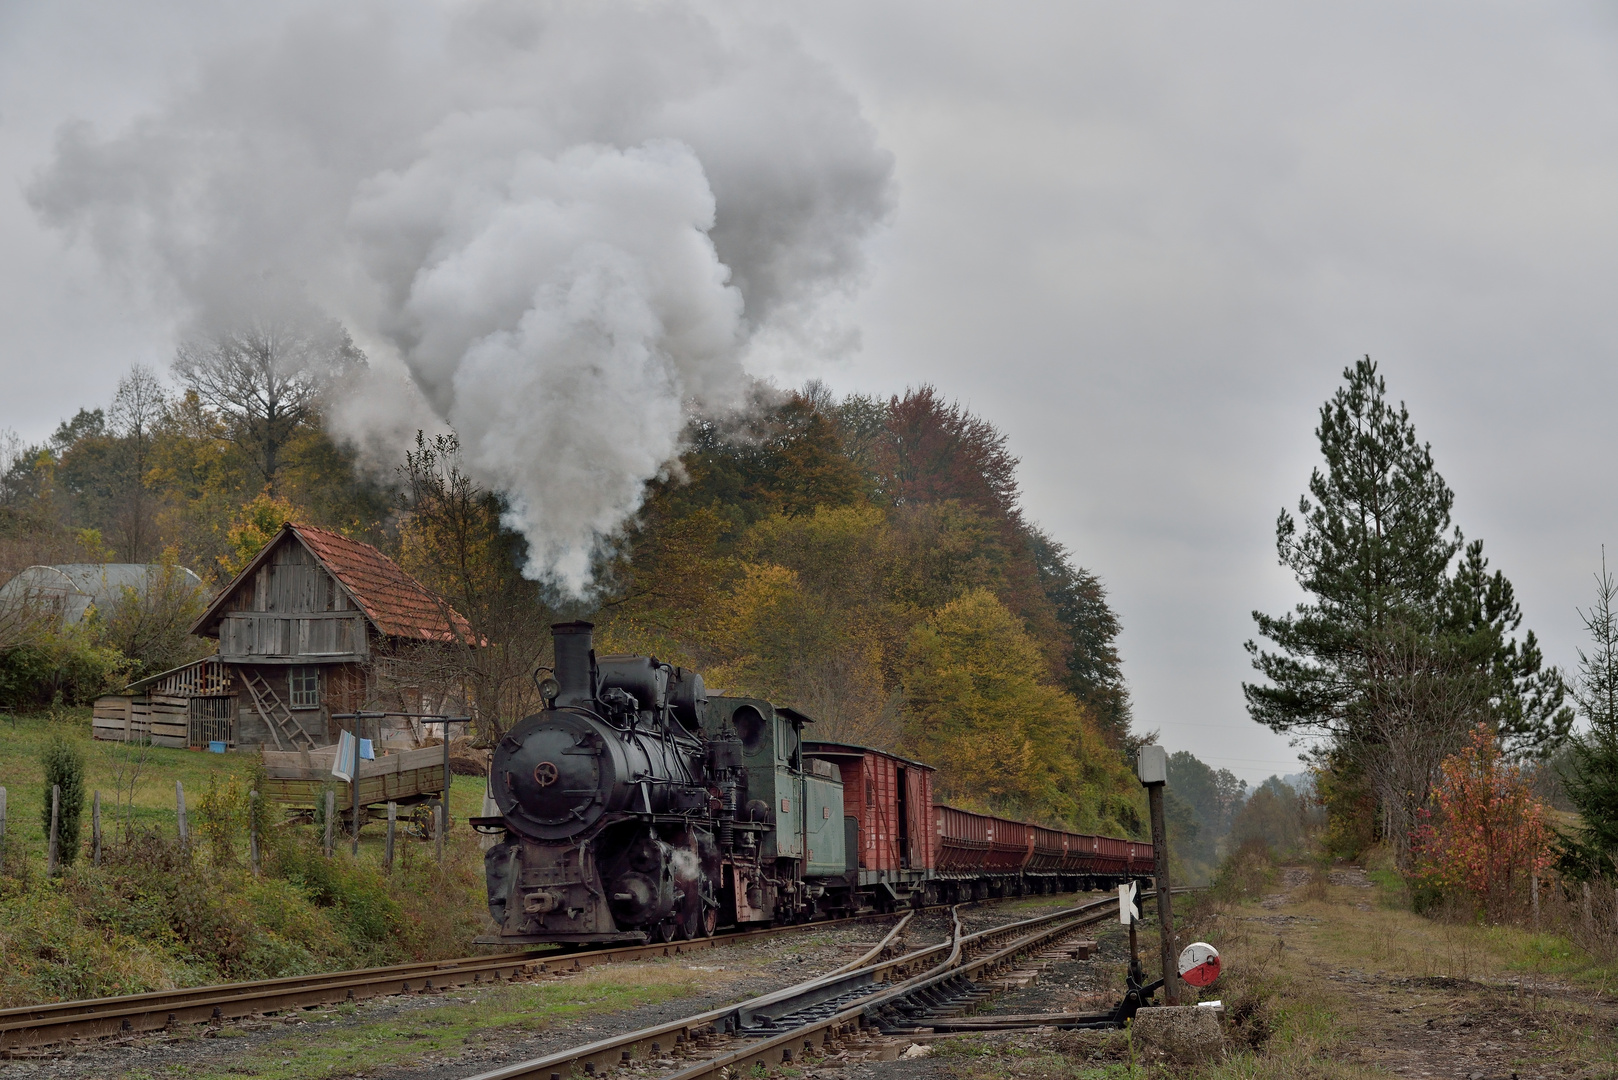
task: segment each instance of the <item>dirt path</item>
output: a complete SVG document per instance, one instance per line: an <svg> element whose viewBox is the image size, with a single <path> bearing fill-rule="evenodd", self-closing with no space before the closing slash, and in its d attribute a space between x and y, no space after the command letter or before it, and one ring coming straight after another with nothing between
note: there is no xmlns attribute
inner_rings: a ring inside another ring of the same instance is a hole
<svg viewBox="0 0 1618 1080"><path fill-rule="evenodd" d="M1222 916L1236 982L1258 983L1271 980L1300 1012L1319 1012L1321 1031L1312 1057L1318 1067L1361 1068L1375 1075L1476 1080L1618 1076L1618 1009L1611 997L1524 969L1513 954L1524 934L1469 926L1449 926L1378 905L1372 884L1358 867L1340 867L1323 876L1298 866L1281 870L1277 891Z"/></svg>

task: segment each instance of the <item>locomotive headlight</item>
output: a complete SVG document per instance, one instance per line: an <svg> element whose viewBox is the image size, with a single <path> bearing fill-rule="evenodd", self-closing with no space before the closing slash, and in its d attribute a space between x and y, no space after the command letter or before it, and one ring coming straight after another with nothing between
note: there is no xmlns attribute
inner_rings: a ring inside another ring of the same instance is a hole
<svg viewBox="0 0 1618 1080"><path fill-rule="evenodd" d="M560 692L560 683L553 677L545 677L538 682L538 689L542 698L548 705L554 702Z"/></svg>

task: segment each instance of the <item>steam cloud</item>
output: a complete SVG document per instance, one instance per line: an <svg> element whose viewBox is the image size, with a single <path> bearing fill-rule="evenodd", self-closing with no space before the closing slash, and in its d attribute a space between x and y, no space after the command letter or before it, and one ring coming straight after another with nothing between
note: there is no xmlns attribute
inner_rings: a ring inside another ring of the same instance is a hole
<svg viewBox="0 0 1618 1080"><path fill-rule="evenodd" d="M110 136L71 124L28 194L44 219L89 241L105 262L192 322L227 320L290 285L345 320L370 348L400 359L411 385L378 375L334 406L333 421L355 439L399 443L418 427L453 426L472 475L508 496L511 524L530 540L530 572L577 594L588 589L593 552L639 508L646 483L670 463L692 411L723 412L743 404L749 346L814 332L823 300L858 283L863 238L890 212L892 165L851 95L783 29L674 2L474 3L446 9L424 1L292 16L276 39L221 47L166 109Z"/></svg>

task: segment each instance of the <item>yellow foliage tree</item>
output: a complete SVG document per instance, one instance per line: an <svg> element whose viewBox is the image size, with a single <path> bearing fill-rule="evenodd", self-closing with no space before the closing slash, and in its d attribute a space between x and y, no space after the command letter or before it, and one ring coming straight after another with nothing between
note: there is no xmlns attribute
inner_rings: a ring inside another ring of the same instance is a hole
<svg viewBox="0 0 1618 1080"><path fill-rule="evenodd" d="M241 507L226 533L226 552L219 557L219 565L226 580L231 579L249 564L258 553L286 524L299 516L298 508L288 500L269 494L266 490Z"/></svg>
<svg viewBox="0 0 1618 1080"><path fill-rule="evenodd" d="M975 589L936 610L912 635L903 677L905 701L904 727L907 745L918 757L940 768L935 784L940 797L1077 827L1102 827L1110 818L1128 827L1138 823L1138 814L1117 793L1131 790L1123 761L1102 740L1076 700L1050 682L1045 654L1018 617L986 589Z"/></svg>

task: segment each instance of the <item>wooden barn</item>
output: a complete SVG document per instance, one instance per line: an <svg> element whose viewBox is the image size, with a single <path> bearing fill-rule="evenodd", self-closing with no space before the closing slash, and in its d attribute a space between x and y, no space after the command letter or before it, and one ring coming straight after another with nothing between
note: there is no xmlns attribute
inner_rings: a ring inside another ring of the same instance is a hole
<svg viewBox="0 0 1618 1080"><path fill-rule="evenodd" d="M331 716L371 708L400 690L379 685L378 663L414 650L463 646L472 637L468 622L373 546L321 529L289 522L236 578L218 594L190 632L220 641L215 661L228 676L228 692L236 697L230 741L234 746L304 751L334 743L344 725Z"/></svg>

